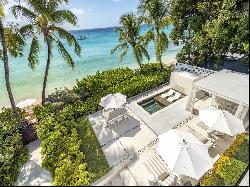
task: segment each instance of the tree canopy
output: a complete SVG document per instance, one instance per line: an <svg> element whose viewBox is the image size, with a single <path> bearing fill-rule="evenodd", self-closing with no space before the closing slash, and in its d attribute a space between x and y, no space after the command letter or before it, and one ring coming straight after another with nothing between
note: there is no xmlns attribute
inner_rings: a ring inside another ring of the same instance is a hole
<svg viewBox="0 0 250 187"><path fill-rule="evenodd" d="M248 38L249 40L249 25L248 21L249 17L248 13L249 9L249 1L245 0L206 0L208 1L200 0L170 0L171 10L170 12L172 21L174 28L171 33L171 38L175 44L183 44L182 50L178 53L177 58L179 62L189 63L194 65L198 65L212 68L215 65L222 63L228 53L236 53L244 56L245 60L248 61L249 45Z"/></svg>
<svg viewBox="0 0 250 187"><path fill-rule="evenodd" d="M167 51L168 47L168 42L169 44L168 38L165 32L164 33L164 29L170 25L169 12L169 4L167 0L140 0L140 2L138 6L138 12L141 16L145 24L146 24L151 28L148 32L152 33L154 37L156 59L161 65L161 67L163 67L162 63L162 59L163 53Z"/></svg>
<svg viewBox="0 0 250 187"><path fill-rule="evenodd" d="M111 54L115 53L118 50L122 51L120 57L122 61L129 49L129 47L131 47L133 51L136 60L139 66L141 67L143 58L144 55L149 61L150 58L146 48L149 42L152 38L153 36L151 32L147 32L146 34L140 36L140 32L142 24L142 20L140 19L132 13L130 13L124 15L120 17L120 21L121 27L118 27L114 30L119 33L119 44L116 46L111 50Z"/></svg>

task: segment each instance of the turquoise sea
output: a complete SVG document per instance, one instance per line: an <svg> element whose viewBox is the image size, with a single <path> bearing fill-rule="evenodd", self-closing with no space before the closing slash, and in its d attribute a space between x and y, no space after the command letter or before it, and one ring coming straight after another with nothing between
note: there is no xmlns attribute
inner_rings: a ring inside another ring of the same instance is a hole
<svg viewBox="0 0 250 187"><path fill-rule="evenodd" d="M82 53L81 58L75 55L72 55L75 61L76 63L75 70L68 66L56 49L53 50L53 55L49 73L47 88L47 94L53 92L56 88L65 87L72 88L75 84L75 79L80 79L88 75L94 74L96 71L100 71L110 69L121 67L126 67L137 68L138 66L131 51L130 51L122 62L120 61L119 54L111 55L111 49L117 44L118 38L118 34L114 32L114 28L103 28L99 29L95 29L71 31L78 39L82 33L87 38L84 40L78 40L82 48ZM28 66L27 58L29 51L30 41L27 41L27 45L24 52L24 57L14 59L10 57L10 77L13 93L17 103L25 99L32 98L40 99L43 79L47 55L45 46L41 38L41 51L39 55L40 62L34 71ZM9 103L4 80L3 65L1 61L0 66L0 106L9 106ZM181 46L176 46L170 42L168 50L164 55L163 60L165 62L170 62L175 59L176 55L181 48ZM148 48L151 58L150 62L155 62L154 47L152 43ZM166 30L167 35L170 33L170 29ZM142 27L142 32L148 28ZM69 51L73 54L73 50L71 47ZM147 63L146 59L144 63Z"/></svg>

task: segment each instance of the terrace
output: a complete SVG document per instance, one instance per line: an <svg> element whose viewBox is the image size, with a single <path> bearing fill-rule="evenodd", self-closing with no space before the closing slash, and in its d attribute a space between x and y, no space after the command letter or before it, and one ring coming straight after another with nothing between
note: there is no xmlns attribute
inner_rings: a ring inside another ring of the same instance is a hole
<svg viewBox="0 0 250 187"><path fill-rule="evenodd" d="M226 110L235 116L244 121L244 128L248 129L249 120L248 115L249 113L248 104L245 99L249 98L248 84L249 76L226 71L216 72L181 64L176 64L176 71L172 73L170 83L148 91L129 99L125 107L128 112L128 119L108 128L103 121L103 113L101 111L89 116L92 125L107 160L111 168L110 172L91 185L155 185L155 179L152 179L152 175L157 176L160 181L164 181L169 185L182 185L186 184L196 185L198 180L185 176L180 176L173 173L161 156L157 154L157 148L159 144L159 136L167 132L171 129L176 129L181 131L190 133L200 141L206 145L212 138L213 144L209 145L208 153L211 158L212 163L216 162L233 141L234 137L224 134L211 134L198 116L200 110L209 108ZM160 97L161 94L166 93L171 89L181 93L181 97L171 103ZM244 88L236 93L228 92L231 85L219 81L231 81L236 84L239 80L233 76L239 77L243 81L242 85L237 85ZM143 107L143 101L148 101L153 99L161 104L154 112L150 113ZM215 86L211 87L211 84L215 85L215 79L221 80L216 82L219 87ZM218 91L211 91L216 88Z"/></svg>

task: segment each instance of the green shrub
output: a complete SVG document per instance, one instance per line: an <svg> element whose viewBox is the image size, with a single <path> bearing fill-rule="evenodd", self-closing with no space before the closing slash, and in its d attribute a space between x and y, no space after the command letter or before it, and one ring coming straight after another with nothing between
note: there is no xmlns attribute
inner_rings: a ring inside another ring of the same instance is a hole
<svg viewBox="0 0 250 187"><path fill-rule="evenodd" d="M53 179L53 185L89 185L94 179L98 178L104 174L110 169L103 154L98 141L91 126L89 121L85 119L80 119L74 118L74 112L68 112L71 110L62 110L56 115L52 115L39 121L37 125L37 133L42 142L41 144L42 150L43 160L42 164L47 170L51 172ZM93 156L96 152L97 151L99 155Z"/></svg>
<svg viewBox="0 0 250 187"><path fill-rule="evenodd" d="M121 68L117 69L111 70L100 72L102 73L98 72L94 75L88 76L79 81L78 79L76 85L73 89L75 93L79 95L82 99L83 100L85 100L90 97L96 94L96 93L104 91L104 90L129 79L132 78L135 72L134 70L127 68Z"/></svg>
<svg viewBox="0 0 250 187"><path fill-rule="evenodd" d="M94 75L89 76L79 81L77 79L77 83L73 90L77 94L80 96L83 101L85 101L89 98L98 95L102 97L110 93L121 92L119 93L127 94L127 96L132 96L145 91L168 81L169 81L171 70L170 68L161 69L160 64L145 64L142 69L138 70L134 70L127 68L121 68L113 70L109 70L101 72L102 73L98 72ZM125 89L124 87L128 87L126 89L126 93L122 91ZM154 84L151 83L154 82Z"/></svg>
<svg viewBox="0 0 250 187"><path fill-rule="evenodd" d="M59 166L56 168L55 172L55 176L54 180L53 185L58 186L85 186L90 185L90 180L91 176L90 176L89 172L86 171L86 163L82 163L76 160L66 159L65 159L61 161Z"/></svg>
<svg viewBox="0 0 250 187"><path fill-rule="evenodd" d="M236 139L234 140L233 144L230 145L229 149L227 149L223 155L231 157L237 160L239 160L245 163L248 163L249 161L249 135L244 133L242 134L237 135Z"/></svg>
<svg viewBox="0 0 250 187"><path fill-rule="evenodd" d="M28 157L28 153L26 148L25 147L22 142L22 138L18 130L21 126L21 122L15 118L11 109L5 109L0 114L0 149L0 186L7 186L14 185L15 182L19 172L20 167L24 164Z"/></svg>
<svg viewBox="0 0 250 187"><path fill-rule="evenodd" d="M66 88L62 89L55 89L57 90L53 93L47 96L46 101L47 102L58 103L60 102L66 104L72 104L79 100L80 99L78 95L73 92L73 91Z"/></svg>
<svg viewBox="0 0 250 187"><path fill-rule="evenodd" d="M202 178L200 184L202 186L232 186L236 185L236 184L244 172L247 167L249 163L249 155L248 151L249 147L249 138L248 134L238 134L234 141L221 157L214 165L213 170Z"/></svg>

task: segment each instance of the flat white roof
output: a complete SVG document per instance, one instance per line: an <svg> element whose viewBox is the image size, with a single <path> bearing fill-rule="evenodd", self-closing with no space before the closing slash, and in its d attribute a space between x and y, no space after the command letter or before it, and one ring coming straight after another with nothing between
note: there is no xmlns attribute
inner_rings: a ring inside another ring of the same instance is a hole
<svg viewBox="0 0 250 187"><path fill-rule="evenodd" d="M243 104L247 106L249 106L249 74L244 74L236 72L233 72L229 70L224 70L217 72L210 75L194 83L193 86L207 92L235 102L239 104Z"/></svg>
<svg viewBox="0 0 250 187"><path fill-rule="evenodd" d="M194 74L194 73L183 71L174 71L176 72L172 72L172 74L181 76L189 79L194 80L198 78L199 76Z"/></svg>

